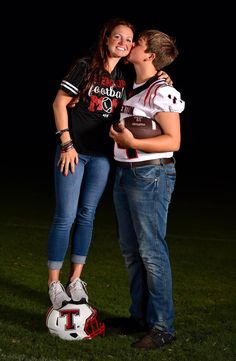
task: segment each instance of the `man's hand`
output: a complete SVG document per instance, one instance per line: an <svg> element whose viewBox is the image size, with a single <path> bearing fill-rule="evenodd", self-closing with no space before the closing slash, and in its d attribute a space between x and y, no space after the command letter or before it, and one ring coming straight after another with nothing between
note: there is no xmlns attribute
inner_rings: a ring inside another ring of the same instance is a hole
<svg viewBox="0 0 236 361"><path fill-rule="evenodd" d="M70 108L71 108L75 107L78 102L79 102L79 97L75 97L77 98L72 98L72 100L68 103L67 107Z"/></svg>
<svg viewBox="0 0 236 361"><path fill-rule="evenodd" d="M109 135L120 147L128 149L128 148L132 148L133 144L133 143L135 140L135 139L132 133L121 123L119 124L119 128L120 130L118 132L114 130L113 126L111 126L110 130Z"/></svg>

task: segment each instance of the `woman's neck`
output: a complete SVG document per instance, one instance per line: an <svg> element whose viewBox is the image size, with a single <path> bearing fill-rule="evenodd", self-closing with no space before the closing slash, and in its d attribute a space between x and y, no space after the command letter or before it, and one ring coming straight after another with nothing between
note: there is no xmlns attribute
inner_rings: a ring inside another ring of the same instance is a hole
<svg viewBox="0 0 236 361"><path fill-rule="evenodd" d="M105 64L104 63L104 68L111 74L118 62L119 62L120 58L116 58L108 57L108 58Z"/></svg>

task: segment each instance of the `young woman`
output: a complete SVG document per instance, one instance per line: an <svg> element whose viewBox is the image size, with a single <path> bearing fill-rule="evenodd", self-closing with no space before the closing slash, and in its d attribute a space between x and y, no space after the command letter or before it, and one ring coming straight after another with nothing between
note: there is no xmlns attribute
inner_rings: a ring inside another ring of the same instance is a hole
<svg viewBox="0 0 236 361"><path fill-rule="evenodd" d="M83 300L89 302L85 283L79 278L86 260L92 236L93 224L96 208L105 188L110 168L110 158L112 154L113 142L109 136L109 129L119 111L119 107L124 95L126 83L122 72L118 66L118 62L129 54L133 43L134 28L128 21L117 19L113 19L104 26L101 32L97 47L92 57L79 59L67 76L62 80L61 85L53 104L54 115L57 133L60 143L57 148L55 162L55 175L56 207L52 225L50 230L48 242L48 263L49 275L48 279L49 295L54 308L58 309L71 300L79 302ZM60 282L60 272L69 244L71 234L71 265L69 281L66 290ZM79 101L75 106L68 109L67 105L79 95Z"/></svg>

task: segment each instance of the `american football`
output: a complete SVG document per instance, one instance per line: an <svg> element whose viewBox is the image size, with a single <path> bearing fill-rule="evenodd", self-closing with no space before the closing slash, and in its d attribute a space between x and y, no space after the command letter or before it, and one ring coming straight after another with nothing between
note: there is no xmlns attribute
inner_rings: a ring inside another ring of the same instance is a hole
<svg viewBox="0 0 236 361"><path fill-rule="evenodd" d="M122 119L122 120L119 121L124 124L127 129L129 129L135 138L140 139L149 138L157 136L163 134L162 128L161 127L158 122L152 119L142 116L138 116L134 115ZM113 125L114 130L119 132L120 130L119 125L118 127L119 122L118 122Z"/></svg>

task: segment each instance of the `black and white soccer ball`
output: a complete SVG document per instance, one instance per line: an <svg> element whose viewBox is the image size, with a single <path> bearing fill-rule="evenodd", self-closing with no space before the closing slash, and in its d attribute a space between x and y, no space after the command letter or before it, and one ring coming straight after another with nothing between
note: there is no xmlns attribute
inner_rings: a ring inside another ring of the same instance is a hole
<svg viewBox="0 0 236 361"><path fill-rule="evenodd" d="M78 304L68 303L67 305L58 310L53 309L53 307L50 307L47 313L46 318L46 325L49 331L53 336L57 336L64 340L74 340L93 339L99 335L104 336L105 334L105 324L99 321L97 317L97 310L86 303L82 304Z"/></svg>

